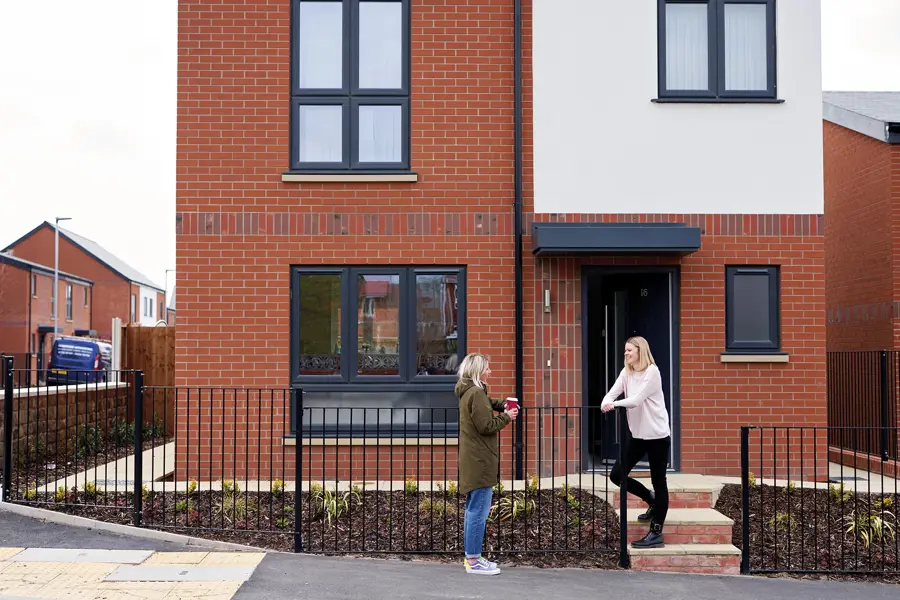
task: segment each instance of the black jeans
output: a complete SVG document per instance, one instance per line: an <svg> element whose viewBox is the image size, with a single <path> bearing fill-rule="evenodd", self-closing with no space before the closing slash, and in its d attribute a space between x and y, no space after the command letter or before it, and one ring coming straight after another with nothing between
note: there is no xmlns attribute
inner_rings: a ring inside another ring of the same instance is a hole
<svg viewBox="0 0 900 600"><path fill-rule="evenodd" d="M623 469L627 480L627 491L641 499L649 505L653 504L653 522L663 526L667 515L669 502L666 475L671 438L667 438L649 440L632 438L626 452L624 470L618 459L610 472L609 478L615 485L620 486ZM633 468L646 452L648 457L652 483L654 490L655 500L651 501L651 492L640 482L628 476Z"/></svg>

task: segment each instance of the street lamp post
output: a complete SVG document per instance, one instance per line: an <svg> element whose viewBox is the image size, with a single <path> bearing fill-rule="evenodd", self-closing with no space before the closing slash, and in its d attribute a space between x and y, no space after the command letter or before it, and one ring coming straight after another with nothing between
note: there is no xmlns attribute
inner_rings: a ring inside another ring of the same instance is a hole
<svg viewBox="0 0 900 600"><path fill-rule="evenodd" d="M71 220L71 218L65 217L55 217L55 249L54 276L53 299L53 310L54 338L55 339L59 329L58 324L58 277L59 271L58 267L59 241L59 222L64 221Z"/></svg>

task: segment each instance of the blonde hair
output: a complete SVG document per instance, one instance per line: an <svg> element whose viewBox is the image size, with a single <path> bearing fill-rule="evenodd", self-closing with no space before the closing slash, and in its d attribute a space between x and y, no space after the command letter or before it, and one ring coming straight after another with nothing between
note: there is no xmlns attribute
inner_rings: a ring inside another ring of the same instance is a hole
<svg viewBox="0 0 900 600"><path fill-rule="evenodd" d="M462 361L458 370L458 375L460 380L468 380L480 388L485 389L481 378L488 365L488 360L484 355L477 353L470 353Z"/></svg>
<svg viewBox="0 0 900 600"><path fill-rule="evenodd" d="M638 352L638 362L636 368L633 368L632 365L626 363L626 368L632 371L636 371L640 372L646 370L651 364L655 364L655 361L650 350L649 344L646 339L640 336L635 336L628 339L626 343L634 346Z"/></svg>

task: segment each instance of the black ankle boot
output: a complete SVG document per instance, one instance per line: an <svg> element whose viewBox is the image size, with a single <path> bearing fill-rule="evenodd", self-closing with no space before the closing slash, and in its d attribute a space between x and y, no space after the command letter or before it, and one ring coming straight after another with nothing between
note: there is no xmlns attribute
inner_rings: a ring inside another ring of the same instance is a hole
<svg viewBox="0 0 900 600"><path fill-rule="evenodd" d="M652 548L664 546L664 540L662 532L663 526L657 523L651 523L650 530L642 539L632 542L632 547L637 548Z"/></svg>
<svg viewBox="0 0 900 600"><path fill-rule="evenodd" d="M651 502L648 507L647 511L637 517L638 521L643 522L651 521L652 519L655 500L655 495L651 491Z"/></svg>

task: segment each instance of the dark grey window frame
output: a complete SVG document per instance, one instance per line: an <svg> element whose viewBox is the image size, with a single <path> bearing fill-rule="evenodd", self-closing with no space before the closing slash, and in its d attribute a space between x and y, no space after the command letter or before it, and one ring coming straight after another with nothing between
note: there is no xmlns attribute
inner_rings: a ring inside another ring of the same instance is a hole
<svg viewBox="0 0 900 600"><path fill-rule="evenodd" d="M726 266L725 270L726 312L726 353L753 354L780 354L780 267L773 265L740 265L738 266ZM734 320L737 309L734 288L734 279L739 276L748 277L766 277L769 285L768 301L769 305L769 315L768 342L752 342L735 340L734 327Z"/></svg>
<svg viewBox="0 0 900 600"><path fill-rule="evenodd" d="M719 102L723 103L738 102L782 103L777 97L777 49L776 0L658 0L658 97L654 102ZM725 89L724 35L720 35L724 28L724 8L725 4L759 4L767 6L767 89L750 91L740 90L729 91ZM709 33L709 88L705 90L668 90L666 84L666 8L667 4L707 4Z"/></svg>
<svg viewBox="0 0 900 600"><path fill-rule="evenodd" d="M67 283L65 289L66 295L65 299L66 303L66 320L70 321L73 320L73 288L71 283Z"/></svg>
<svg viewBox="0 0 900 600"><path fill-rule="evenodd" d="M293 392L291 402L291 438L295 433L297 391L301 389L310 392L452 392L457 381L456 375L418 375L416 367L416 335L415 323L417 319L416 288L416 275L452 274L457 277L458 323L457 347L460 361L466 353L467 335L466 267L461 265L348 266L294 266L291 270L291 295L290 324L292 335L290 345L290 373ZM357 328L358 278L359 274L400 275L401 296L399 305L401 346L399 375L358 375L357 370ZM341 352L341 375L299 375L299 358L293 332L297 332L301 317L299 307L300 298L299 277L310 275L341 275L341 347L348 351ZM369 422L360 429L359 424L352 430L326 428L325 433L337 435L366 435L377 427L377 423ZM459 432L455 421L427 432L427 436L455 436ZM425 431L401 431L393 427L375 434L426 437ZM307 434L322 434L324 430L306 425L303 431ZM397 408L416 409L415 405Z"/></svg>
<svg viewBox="0 0 900 600"><path fill-rule="evenodd" d="M289 170L298 173L341 173L356 174L379 173L408 173L410 169L410 157L411 113L410 109L411 31L410 0L362 0L368 2L400 2L403 26L401 87L397 89L364 89L358 87L359 64L358 55L359 20L359 0L291 0L290 85L291 93ZM312 89L300 88L296 72L295 57L298 51L299 14L301 1L318 2L343 2L343 34L342 87L338 89ZM296 127L298 108L302 105L341 105L343 109L343 159L339 162L322 163L300 162L298 157L299 143ZM400 106L403 114L401 125L401 161L389 163L374 162L361 163L358 159L359 120L357 108L361 105L385 105Z"/></svg>
<svg viewBox="0 0 900 600"><path fill-rule="evenodd" d="M89 288L84 286L83 291L83 304L84 308L88 308L89 304Z"/></svg>
<svg viewBox="0 0 900 600"><path fill-rule="evenodd" d="M31 294L33 298L38 298L37 285L37 275L32 272L30 281L31 287Z"/></svg>

